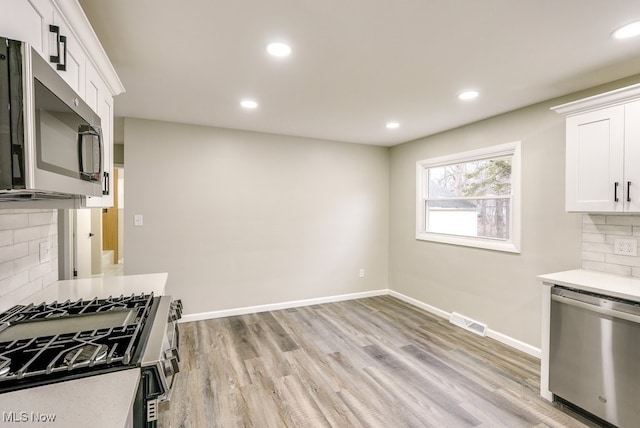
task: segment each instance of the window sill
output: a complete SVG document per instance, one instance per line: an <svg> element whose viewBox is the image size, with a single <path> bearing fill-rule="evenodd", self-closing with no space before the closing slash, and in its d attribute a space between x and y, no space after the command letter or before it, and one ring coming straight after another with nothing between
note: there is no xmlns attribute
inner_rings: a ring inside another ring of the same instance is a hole
<svg viewBox="0 0 640 428"><path fill-rule="evenodd" d="M520 245L512 241L501 241L489 239L442 234L422 232L416 234L416 240L428 241L470 247L520 254Z"/></svg>

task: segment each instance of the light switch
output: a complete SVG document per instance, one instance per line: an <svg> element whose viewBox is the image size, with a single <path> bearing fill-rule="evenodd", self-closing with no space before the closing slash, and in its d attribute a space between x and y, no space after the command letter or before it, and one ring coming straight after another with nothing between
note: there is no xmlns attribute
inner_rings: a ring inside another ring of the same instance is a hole
<svg viewBox="0 0 640 428"><path fill-rule="evenodd" d="M139 214L135 215L134 216L134 226L138 227L142 227L143 225L143 215Z"/></svg>
<svg viewBox="0 0 640 428"><path fill-rule="evenodd" d="M51 260L51 256L50 245L48 241L44 241L39 244L39 262L42 263L46 262Z"/></svg>

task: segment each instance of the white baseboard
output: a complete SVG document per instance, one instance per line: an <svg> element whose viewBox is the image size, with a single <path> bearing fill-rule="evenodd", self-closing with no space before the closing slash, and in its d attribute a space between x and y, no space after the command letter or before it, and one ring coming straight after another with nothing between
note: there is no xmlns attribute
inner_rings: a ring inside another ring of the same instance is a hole
<svg viewBox="0 0 640 428"><path fill-rule="evenodd" d="M526 353L540 360L542 356L541 349L533 346L491 329L487 329L487 336L502 343Z"/></svg>
<svg viewBox="0 0 640 428"><path fill-rule="evenodd" d="M215 311L184 315L180 321L180 323L255 313L278 310L342 301L385 295L389 295L445 319L450 319L450 313L415 299L389 289L382 289L373 291L363 292L309 299L262 305ZM521 341L491 329L487 329L487 336L502 343L528 354L536 358L541 359L541 350Z"/></svg>
<svg viewBox="0 0 640 428"><path fill-rule="evenodd" d="M399 293L389 289L389 295L417 307L422 309L437 316L448 319L451 313L446 312L435 307L418 300Z"/></svg>
<svg viewBox="0 0 640 428"><path fill-rule="evenodd" d="M536 358L541 359L541 349L535 347L489 328L487 330L487 336L502 343L528 354ZM390 295L410 304L442 318L449 319L451 314L438 308L432 306L413 298L404 295L389 289L389 295Z"/></svg>
<svg viewBox="0 0 640 428"><path fill-rule="evenodd" d="M371 297L390 294L388 289L363 292L317 298L254 306L215 311L192 314L185 315L180 319L180 323L232 316L263 312L293 308L313 305Z"/></svg>

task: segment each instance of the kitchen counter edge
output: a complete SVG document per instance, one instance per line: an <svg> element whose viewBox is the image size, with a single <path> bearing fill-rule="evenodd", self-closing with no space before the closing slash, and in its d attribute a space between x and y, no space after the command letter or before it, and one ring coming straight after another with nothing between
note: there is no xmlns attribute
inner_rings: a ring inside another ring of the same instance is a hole
<svg viewBox="0 0 640 428"><path fill-rule="evenodd" d="M536 277L545 285L549 286L558 285L575 288L581 290L630 300L640 302L640 279L636 278L581 269L572 270L540 275Z"/></svg>
<svg viewBox="0 0 640 428"><path fill-rule="evenodd" d="M98 277L70 280L60 280L42 289L22 300L19 304L36 304L55 301L62 302L69 300L74 301L80 299L106 298L134 294L138 295L142 293L147 294L152 293L157 296L165 295L165 290L168 277L168 273L153 273L149 274L130 275L107 277Z"/></svg>

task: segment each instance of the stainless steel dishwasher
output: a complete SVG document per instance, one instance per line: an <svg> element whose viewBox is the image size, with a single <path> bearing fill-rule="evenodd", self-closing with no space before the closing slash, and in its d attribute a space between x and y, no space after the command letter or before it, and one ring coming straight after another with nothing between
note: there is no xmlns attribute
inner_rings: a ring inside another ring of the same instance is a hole
<svg viewBox="0 0 640 428"><path fill-rule="evenodd" d="M550 391L556 396L618 427L638 427L640 423L640 303L563 287L555 286L551 291L550 369L549 378Z"/></svg>

